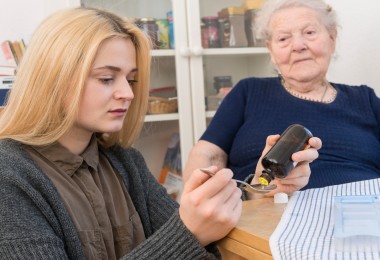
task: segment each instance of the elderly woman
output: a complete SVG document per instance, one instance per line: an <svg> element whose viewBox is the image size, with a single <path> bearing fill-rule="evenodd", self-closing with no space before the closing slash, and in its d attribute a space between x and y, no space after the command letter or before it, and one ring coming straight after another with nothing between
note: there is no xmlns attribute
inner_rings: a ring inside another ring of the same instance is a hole
<svg viewBox="0 0 380 260"><path fill-rule="evenodd" d="M321 0L268 0L257 17L258 31L265 40L272 61L279 74L276 78L248 78L240 81L224 100L206 131L191 151L185 171L185 179L188 178L193 167L202 167L212 164L233 169L235 178L257 183L258 176L261 171L260 162L261 151L265 144L266 135L282 133L289 125L296 123L303 125L323 140L324 146L319 152L319 158L311 164L305 162L298 164L294 171L301 167L311 171L310 181L303 189L315 188L380 177L380 100L369 86L350 86L343 84L328 82L326 75L336 45L337 33L337 24L335 12ZM292 155L293 161L298 162L301 151ZM275 180L280 185L289 182L288 178ZM300 187L295 185L290 191Z"/></svg>

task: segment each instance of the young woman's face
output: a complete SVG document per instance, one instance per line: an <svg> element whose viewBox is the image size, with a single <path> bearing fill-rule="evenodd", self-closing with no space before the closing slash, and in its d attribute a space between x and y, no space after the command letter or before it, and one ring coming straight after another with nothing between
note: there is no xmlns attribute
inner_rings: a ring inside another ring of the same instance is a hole
<svg viewBox="0 0 380 260"><path fill-rule="evenodd" d="M331 57L335 49L335 35L330 35L325 26L320 21L316 12L310 9L302 7L297 7L278 11L273 17L270 23L271 38L267 43L271 56L272 61L278 68L284 78L299 81L311 81L317 79L324 79L330 62Z"/></svg>
<svg viewBox="0 0 380 260"><path fill-rule="evenodd" d="M79 114L75 124L74 129L91 134L95 132L108 133L121 130L125 116L134 97L132 88L134 83L137 70L136 65L136 52L134 46L130 39L114 38L105 41L99 49L89 75L87 81L81 101L79 109Z"/></svg>

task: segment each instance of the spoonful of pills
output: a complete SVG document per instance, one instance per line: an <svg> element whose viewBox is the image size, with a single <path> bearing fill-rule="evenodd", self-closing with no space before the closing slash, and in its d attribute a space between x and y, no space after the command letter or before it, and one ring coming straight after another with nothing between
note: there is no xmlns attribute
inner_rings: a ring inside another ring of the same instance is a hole
<svg viewBox="0 0 380 260"><path fill-rule="evenodd" d="M238 183L242 184L244 189L249 192L258 193L267 193L275 189L276 189L277 186L274 184L267 185L259 184L250 184L246 182L240 180L232 179L234 180ZM215 174L207 169L203 168L200 169L200 170L205 173L209 175L211 177L213 177Z"/></svg>

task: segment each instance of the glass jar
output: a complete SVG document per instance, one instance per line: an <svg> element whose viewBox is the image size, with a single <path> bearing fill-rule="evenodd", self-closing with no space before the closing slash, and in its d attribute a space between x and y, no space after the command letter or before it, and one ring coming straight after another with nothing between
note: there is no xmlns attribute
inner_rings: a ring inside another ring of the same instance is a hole
<svg viewBox="0 0 380 260"><path fill-rule="evenodd" d="M142 18L138 20L137 19L136 23L142 31L144 31L148 37L150 37L152 44L152 48L155 49L159 49L160 44L159 41L159 31L158 26L156 23L156 19L152 18Z"/></svg>
<svg viewBox="0 0 380 260"><path fill-rule="evenodd" d="M209 16L201 18L204 25L203 29L202 38L203 36L202 42L206 43L204 45L209 47L203 47L206 48L219 48L220 46L219 32L218 17L216 16Z"/></svg>
<svg viewBox="0 0 380 260"><path fill-rule="evenodd" d="M220 92L222 88L232 88L232 77L230 76L215 76L214 79L214 88L218 94Z"/></svg>
<svg viewBox="0 0 380 260"><path fill-rule="evenodd" d="M175 48L174 31L174 26L173 15L173 11L169 11L168 13L167 11L167 17L169 29L169 45L171 49L173 49Z"/></svg>
<svg viewBox="0 0 380 260"><path fill-rule="evenodd" d="M228 7L223 9L218 13L220 26L223 30L222 37L220 41L221 43L221 47L247 47L247 41L245 33L244 24L244 9L240 7Z"/></svg>
<svg viewBox="0 0 380 260"><path fill-rule="evenodd" d="M248 46L251 47L264 47L265 45L264 41L262 39L258 38L256 34L255 33L255 20L257 13L260 9L264 2L264 0L245 0L242 6L245 10L244 15L244 24L246 36L248 42Z"/></svg>

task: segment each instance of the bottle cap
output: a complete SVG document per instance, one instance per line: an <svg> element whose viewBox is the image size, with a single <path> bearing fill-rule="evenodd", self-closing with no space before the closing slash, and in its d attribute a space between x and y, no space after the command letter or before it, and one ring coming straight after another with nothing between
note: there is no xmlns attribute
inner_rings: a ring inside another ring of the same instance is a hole
<svg viewBox="0 0 380 260"><path fill-rule="evenodd" d="M274 203L288 203L288 195L285 193L276 193L274 196Z"/></svg>
<svg viewBox="0 0 380 260"><path fill-rule="evenodd" d="M267 186L269 183L267 179L263 177L259 177L259 180L260 184Z"/></svg>
<svg viewBox="0 0 380 260"><path fill-rule="evenodd" d="M263 169L261 176L260 174L259 180L260 184L267 186L272 180L273 179L269 172L268 172L264 170Z"/></svg>

